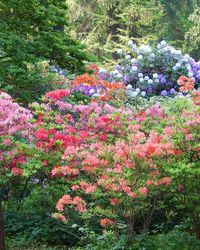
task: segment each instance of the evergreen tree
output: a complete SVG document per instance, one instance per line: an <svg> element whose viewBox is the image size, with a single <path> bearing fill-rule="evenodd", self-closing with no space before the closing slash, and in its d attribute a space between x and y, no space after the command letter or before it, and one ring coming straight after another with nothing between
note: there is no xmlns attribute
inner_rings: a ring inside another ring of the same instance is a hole
<svg viewBox="0 0 200 250"><path fill-rule="evenodd" d="M41 75L37 67L31 67L34 65L43 60L48 60L50 63L69 70L73 72L78 71L82 71L84 67L84 60L91 60L84 50L84 46L72 38L68 34L68 21L67 16L68 10L65 0L28 0L0 0L0 79L1 87L7 87L15 85L11 92L15 95L25 98L28 96L34 99L41 91L45 92L44 83L45 79L42 79ZM25 94L25 96L21 95L22 90Z"/></svg>
<svg viewBox="0 0 200 250"><path fill-rule="evenodd" d="M145 41L153 40L157 39L156 33L159 33L159 21L162 15L162 6L154 0L87 0L67 0L69 7L70 15L70 19L72 26L72 33L74 36L79 38L86 43L91 51L100 57L109 57L115 55L113 52L116 47L119 46L119 43L129 41L127 40L133 39L138 43Z"/></svg>
<svg viewBox="0 0 200 250"><path fill-rule="evenodd" d="M163 5L164 11L163 26L164 28L162 32L162 36L170 42L170 41L176 46L182 47L184 43L184 40L185 32L187 32L191 25L191 24L188 20L189 15L194 11L195 0L159 0L159 2Z"/></svg>
<svg viewBox="0 0 200 250"><path fill-rule="evenodd" d="M198 8L198 5L194 12L189 18L189 19L193 24L193 25L186 34L185 38L186 38L187 43L186 45L186 49L188 49L194 57L198 60L200 59L200 5Z"/></svg>

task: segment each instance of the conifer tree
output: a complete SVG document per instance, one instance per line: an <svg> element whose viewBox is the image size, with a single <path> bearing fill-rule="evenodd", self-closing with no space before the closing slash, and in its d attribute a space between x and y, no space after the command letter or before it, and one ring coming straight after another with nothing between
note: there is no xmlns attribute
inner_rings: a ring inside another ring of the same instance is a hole
<svg viewBox="0 0 200 250"><path fill-rule="evenodd" d="M189 19L193 24L192 26L186 34L185 37L187 42L186 47L186 48L190 50L190 51L198 61L200 58L200 4L199 7L196 8L194 12L189 18Z"/></svg>
<svg viewBox="0 0 200 250"><path fill-rule="evenodd" d="M78 71L82 71L84 67L84 61L91 60L84 50L84 46L70 37L67 30L68 28L68 20L67 16L68 12L67 6L65 0L28 0L0 0L0 82L3 87L8 86L14 86L12 93L20 97L22 89L28 95L37 95L42 89L42 84L44 80L36 68L30 69L31 65L35 65L42 60L48 60L50 63L69 70L72 72Z"/></svg>

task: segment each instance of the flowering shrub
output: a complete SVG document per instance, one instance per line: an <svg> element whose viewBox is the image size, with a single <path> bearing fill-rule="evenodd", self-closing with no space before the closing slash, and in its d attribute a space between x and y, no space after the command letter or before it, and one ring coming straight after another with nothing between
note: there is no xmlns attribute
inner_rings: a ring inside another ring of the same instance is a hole
<svg viewBox="0 0 200 250"><path fill-rule="evenodd" d="M72 81L71 80L70 86L72 86L72 93L76 92L80 92L87 96L89 96L92 98L97 98L102 101L108 101L116 98L118 94L122 96L125 89L125 85L123 83L119 82L110 82L99 79L98 74L97 76L98 71L95 71L94 74L90 75L88 73L78 76Z"/></svg>
<svg viewBox="0 0 200 250"><path fill-rule="evenodd" d="M33 117L30 111L18 105L17 103L13 102L12 98L7 94L1 91L0 96L0 150L0 176L7 177L10 175L21 175L23 172L21 168L17 166L26 162L26 158L23 152L25 145L25 140L31 141L33 138L32 130L33 126L29 120ZM1 178L1 181L4 182L4 178Z"/></svg>
<svg viewBox="0 0 200 250"><path fill-rule="evenodd" d="M170 96L174 96L179 89L177 82L180 76L185 76L193 79L195 87L198 87L200 82L200 62L195 62L195 60L188 55L183 55L180 50L177 50L170 46L164 41L158 44L157 47L151 47L148 45L142 45L138 48L131 40L128 44L130 49L129 51L124 51L120 49L118 51L120 58L119 62L111 72L99 71L100 78L106 80L111 81L120 81L124 83L127 87L127 92L129 96L133 99L138 96L151 96L155 95Z"/></svg>
<svg viewBox="0 0 200 250"><path fill-rule="evenodd" d="M135 113L129 108L115 108L105 103L93 101L87 105L73 104L69 103L61 96L57 99L46 99L45 105L33 104L37 116L36 125L36 145L39 151L40 159L43 163L47 172L55 180L59 178L65 184L68 191L58 202L56 207L57 211L53 216L67 223L68 220L73 219L74 211L78 212L84 221L90 218L98 220L101 226L119 229L121 223L125 224L128 233L133 233L135 221L144 206L153 212L157 203L165 197L163 193L173 192L177 194L173 198L178 197L177 204L181 201L186 210L193 215L198 218L198 212L199 206L198 201L191 211L190 204L194 201L198 191L198 177L193 178L197 173L199 157L199 108L193 104L188 97L177 98L165 107L161 108L158 104ZM144 214L143 227L148 230L151 219L148 214ZM193 224L198 225L198 220Z"/></svg>
<svg viewBox="0 0 200 250"><path fill-rule="evenodd" d="M178 79L178 81L177 82L180 87L179 88L181 92L188 92L194 89L194 87L195 79L193 78L189 78L182 76Z"/></svg>

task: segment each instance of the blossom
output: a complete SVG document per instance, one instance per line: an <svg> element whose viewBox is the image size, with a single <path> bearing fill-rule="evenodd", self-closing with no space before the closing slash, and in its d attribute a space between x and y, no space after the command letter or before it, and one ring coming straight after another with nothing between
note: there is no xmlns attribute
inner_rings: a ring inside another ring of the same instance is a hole
<svg viewBox="0 0 200 250"><path fill-rule="evenodd" d="M15 176L22 175L23 174L23 170L22 169L17 167L13 167L12 170L11 170L14 175Z"/></svg>
<svg viewBox="0 0 200 250"><path fill-rule="evenodd" d="M36 133L36 138L39 140L46 140L48 137L48 133L49 135L48 130L47 132L44 128L40 128L36 131L35 135Z"/></svg>
<svg viewBox="0 0 200 250"><path fill-rule="evenodd" d="M0 92L0 136L7 135L14 135L18 132L22 137L26 138L30 136L32 131L33 126L30 121L30 120L33 116L30 110L24 108L20 106L15 102L12 99L9 95L3 92Z"/></svg>
<svg viewBox="0 0 200 250"><path fill-rule="evenodd" d="M120 203L119 199L117 198L111 198L110 201L111 205L115 206L116 205Z"/></svg>
<svg viewBox="0 0 200 250"><path fill-rule="evenodd" d="M51 100L56 101L62 99L62 98L70 95L70 91L68 90L61 89L57 89L57 90L46 93L45 98L48 99L53 99Z"/></svg>
<svg viewBox="0 0 200 250"><path fill-rule="evenodd" d="M144 96L142 97L146 96L146 92L144 91L142 91L141 94L141 96Z"/></svg>
<svg viewBox="0 0 200 250"><path fill-rule="evenodd" d="M81 213L86 211L86 202L80 197L77 196L73 198L72 204L76 206L75 210L76 208L76 212L77 211Z"/></svg>
<svg viewBox="0 0 200 250"><path fill-rule="evenodd" d="M57 202L56 209L59 211L63 211L64 210L64 206L70 204L72 204L72 200L70 196L68 195L64 195L60 200L59 198L58 204Z"/></svg>
<svg viewBox="0 0 200 250"><path fill-rule="evenodd" d="M145 187L143 187L139 188L140 195L141 194L145 196L147 195L148 191L149 190Z"/></svg>
<svg viewBox="0 0 200 250"><path fill-rule="evenodd" d="M188 92L194 89L194 87L195 79L186 77L185 76L181 76L178 80L179 81L177 81L180 87L180 91L184 92Z"/></svg>
<svg viewBox="0 0 200 250"><path fill-rule="evenodd" d="M71 188L72 190L76 190L80 188L80 186L78 185L72 185Z"/></svg>
<svg viewBox="0 0 200 250"><path fill-rule="evenodd" d="M163 97L167 96L168 92L165 90L164 89L161 93L161 94Z"/></svg>
<svg viewBox="0 0 200 250"><path fill-rule="evenodd" d="M173 87L170 91L170 95L171 93L172 95L176 93L176 91Z"/></svg>
<svg viewBox="0 0 200 250"><path fill-rule="evenodd" d="M102 227L106 227L113 224L114 222L111 220L107 218L102 218L104 219L101 219L100 223Z"/></svg>
<svg viewBox="0 0 200 250"><path fill-rule="evenodd" d="M3 144L7 146L10 146L12 143L10 139L8 138L7 138L3 140Z"/></svg>
<svg viewBox="0 0 200 250"><path fill-rule="evenodd" d="M165 178L161 178L159 182L159 184L164 185L170 185L171 183L171 178L169 177L163 177Z"/></svg>

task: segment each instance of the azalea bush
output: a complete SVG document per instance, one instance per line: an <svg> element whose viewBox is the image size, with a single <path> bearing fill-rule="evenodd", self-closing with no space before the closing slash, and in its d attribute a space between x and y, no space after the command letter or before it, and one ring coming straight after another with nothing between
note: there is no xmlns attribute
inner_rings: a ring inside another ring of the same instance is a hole
<svg viewBox="0 0 200 250"><path fill-rule="evenodd" d="M23 174L26 175L22 167L27 161L28 157L30 157L30 153L29 147L30 143L33 138L32 130L33 126L30 120L33 117L30 111L20 106L15 102L12 99L7 93L1 92L0 95L0 240L2 249L4 249L4 242L2 210L2 202L7 199L12 195L17 192L20 184L23 186L24 182L21 177ZM19 191L19 192L23 198L24 193L23 189Z"/></svg>
<svg viewBox="0 0 200 250"><path fill-rule="evenodd" d="M100 78L111 82L116 81L122 81L127 87L129 96L133 99L139 96L151 96L156 95L169 96L173 97L179 90L179 86L176 81L182 76L188 77L193 79L195 88L198 88L200 81L200 62L197 62L187 54L186 55L182 54L180 50L177 50L163 41L159 43L156 47L147 45L136 46L131 40L128 44L129 48L127 51L120 49L118 49L119 60L111 72L107 72L104 70L99 72Z"/></svg>
<svg viewBox="0 0 200 250"><path fill-rule="evenodd" d="M175 214L177 209L185 212L185 217L191 221L193 230L198 236L199 210L199 203L197 197L199 185L198 167L199 157L199 107L195 105L189 97L182 97L176 98L165 106L161 107L157 104L146 109L142 109L136 113L129 107L114 108L105 102L93 101L86 105L70 103L70 90L59 90L45 94L45 103L41 105L34 103L32 107L36 116L35 128L36 144L40 156L38 159L43 165L42 171L53 180L60 180L66 187L66 192L58 201L56 207L57 211L52 216L66 223L78 222L79 225L86 225L90 227L95 224L99 228L98 224L103 228L114 230L116 236L125 233L130 236L135 232L136 226L143 230L148 231L154 218L154 211L158 211L161 203L166 203L169 199L173 199Z"/></svg>
<svg viewBox="0 0 200 250"><path fill-rule="evenodd" d="M0 141L0 145L1 149L0 154L1 161L0 166L0 170L1 180L3 183L5 178L14 175L21 175L23 171L18 165L27 161L23 154L24 149L29 143L33 138L32 130L33 126L30 120L33 117L30 110L24 108L20 106L15 102L13 102L12 98L7 94L2 92L0 95L0 137L1 135Z"/></svg>

